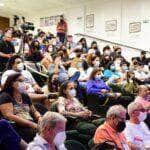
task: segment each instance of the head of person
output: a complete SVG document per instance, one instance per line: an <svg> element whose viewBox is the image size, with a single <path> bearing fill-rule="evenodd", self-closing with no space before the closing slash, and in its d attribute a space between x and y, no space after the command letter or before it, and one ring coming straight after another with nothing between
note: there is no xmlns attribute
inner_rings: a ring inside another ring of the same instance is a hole
<svg viewBox="0 0 150 150"><path fill-rule="evenodd" d="M117 56L121 56L122 51L121 47L116 47L115 50L114 50Z"/></svg>
<svg viewBox="0 0 150 150"><path fill-rule="evenodd" d="M136 66L138 66L138 62L137 58L133 57L131 60L133 65Z"/></svg>
<svg viewBox="0 0 150 150"><path fill-rule="evenodd" d="M85 38L81 38L79 41L79 43L81 43L83 47L86 47L87 49L87 43Z"/></svg>
<svg viewBox="0 0 150 150"><path fill-rule="evenodd" d="M11 96L13 93L14 92L19 91L17 92L24 93L26 89L26 88L23 82L24 82L24 80L23 76L19 73L12 73L8 74L4 77L2 86L2 90L9 93Z"/></svg>
<svg viewBox="0 0 150 150"><path fill-rule="evenodd" d="M109 45L108 45L104 47L103 50L103 55L108 55L109 57L111 53L111 49Z"/></svg>
<svg viewBox="0 0 150 150"><path fill-rule="evenodd" d="M32 41L31 45L32 49L38 49L39 51L40 47L40 42L37 40L33 40L35 41Z"/></svg>
<svg viewBox="0 0 150 150"><path fill-rule="evenodd" d="M100 58L97 56L91 56L91 58L89 58L89 65L93 67L99 67L100 65Z"/></svg>
<svg viewBox="0 0 150 150"><path fill-rule="evenodd" d="M9 42L13 41L12 40L12 34L8 33L5 33L4 37L4 41Z"/></svg>
<svg viewBox="0 0 150 150"><path fill-rule="evenodd" d="M87 61L83 60L82 65L83 70L87 70L89 66L88 65Z"/></svg>
<svg viewBox="0 0 150 150"><path fill-rule="evenodd" d="M64 22L64 16L62 15L60 15L60 22Z"/></svg>
<svg viewBox="0 0 150 150"><path fill-rule="evenodd" d="M117 71L116 70L115 64L113 62L111 65L110 63L109 69L113 72Z"/></svg>
<svg viewBox="0 0 150 150"><path fill-rule="evenodd" d="M59 63L60 65L61 61L61 54L59 53L60 54L56 54L52 56L54 64L58 64Z"/></svg>
<svg viewBox="0 0 150 150"><path fill-rule="evenodd" d="M98 42L94 41L91 43L91 47L92 49L96 49L97 51L98 48L97 43Z"/></svg>
<svg viewBox="0 0 150 150"><path fill-rule="evenodd" d="M128 66L126 62L122 62L121 61L120 66L123 71L128 71L129 67L128 69Z"/></svg>
<svg viewBox="0 0 150 150"><path fill-rule="evenodd" d="M24 69L24 64L22 59L19 55L15 55L13 56L9 59L7 64L6 67L7 70L12 70L10 69L20 72Z"/></svg>
<svg viewBox="0 0 150 150"><path fill-rule="evenodd" d="M93 71L92 71L89 79L92 80L96 80L94 79L98 80L102 78L102 70L99 68L95 68L97 69L93 69Z"/></svg>
<svg viewBox="0 0 150 150"><path fill-rule="evenodd" d="M67 38L67 42L71 42L69 43L73 42L73 36L72 35L68 35Z"/></svg>
<svg viewBox="0 0 150 150"><path fill-rule="evenodd" d="M117 131L115 132L121 132L125 129L126 125L125 126L126 116L126 109L121 105L113 105L115 106L111 106L108 110L106 116L106 122L115 130Z"/></svg>
<svg viewBox="0 0 150 150"><path fill-rule="evenodd" d="M62 84L60 87L59 92L59 96L63 96L62 97L73 99L72 98L76 97L76 93L75 84L73 82L69 81L66 81L63 83Z"/></svg>
<svg viewBox="0 0 150 150"><path fill-rule="evenodd" d="M138 90L138 96L143 97L141 98L146 98L149 94L149 89L147 85L139 85Z"/></svg>
<svg viewBox="0 0 150 150"><path fill-rule="evenodd" d="M50 75L48 79L47 86L48 84L48 90L51 92L58 92L58 91L60 84L59 80L58 79L58 74L54 73Z"/></svg>
<svg viewBox="0 0 150 150"><path fill-rule="evenodd" d="M146 58L146 52L145 51L141 51L141 58Z"/></svg>
<svg viewBox="0 0 150 150"><path fill-rule="evenodd" d="M58 149L63 143L64 145L64 143L66 139L66 135L65 131L67 119L66 121L65 117L58 113L54 112L51 112L49 111L45 113L42 117L38 124L39 135L43 137L49 144L55 144Z"/></svg>
<svg viewBox="0 0 150 150"><path fill-rule="evenodd" d="M49 44L47 48L47 52L51 53L52 52L54 51L54 48L52 44Z"/></svg>
<svg viewBox="0 0 150 150"><path fill-rule="evenodd" d="M133 121L133 123L137 123L138 124L143 121L147 118L147 111L146 110L141 103L137 102L133 101L135 102L130 103L128 106L128 113L130 117L130 121Z"/></svg>

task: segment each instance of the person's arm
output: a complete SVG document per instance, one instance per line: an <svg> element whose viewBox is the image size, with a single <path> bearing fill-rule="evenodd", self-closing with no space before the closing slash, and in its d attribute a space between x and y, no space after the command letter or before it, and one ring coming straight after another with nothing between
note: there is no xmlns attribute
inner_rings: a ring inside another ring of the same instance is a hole
<svg viewBox="0 0 150 150"><path fill-rule="evenodd" d="M0 110L3 116L7 119L12 120L10 121L15 121L18 125L26 127L37 128L37 124L32 122L32 121L27 120L19 117L20 116L15 115L13 111L13 104L11 103L4 103L6 104L1 104L0 106Z"/></svg>
<svg viewBox="0 0 150 150"><path fill-rule="evenodd" d="M34 116L34 117L37 121L41 118L41 114L35 109L34 105L31 105L30 107L30 111Z"/></svg>
<svg viewBox="0 0 150 150"><path fill-rule="evenodd" d="M2 52L0 52L0 56L5 58L9 58L13 56L13 54L6 54Z"/></svg>

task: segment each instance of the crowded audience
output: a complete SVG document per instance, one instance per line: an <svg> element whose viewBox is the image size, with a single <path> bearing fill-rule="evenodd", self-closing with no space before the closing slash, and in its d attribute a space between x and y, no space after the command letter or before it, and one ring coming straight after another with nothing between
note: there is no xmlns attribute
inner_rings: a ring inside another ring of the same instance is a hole
<svg viewBox="0 0 150 150"><path fill-rule="evenodd" d="M21 30L16 30L12 27L1 33L0 40L0 69L1 73L0 94L0 149L10 150L11 145L17 150L21 149L34 150L65 150L73 143L70 141L77 141L87 149L107 149L130 150L142 150L150 148L150 60L145 51L141 51L140 56L133 56L131 60L127 60L122 54L123 48L116 46L107 45L101 50L96 40L88 43L86 38L81 38L76 42L73 35L67 35L68 28L67 23L62 15L57 25L57 36L49 32L45 32L40 29L34 35L27 31L24 35ZM95 114L88 107L88 101L97 100L97 107L106 111ZM79 131L78 125L81 125L83 122L85 126L81 128L86 132L93 131L89 134L83 135ZM93 143L89 144L91 140Z"/></svg>

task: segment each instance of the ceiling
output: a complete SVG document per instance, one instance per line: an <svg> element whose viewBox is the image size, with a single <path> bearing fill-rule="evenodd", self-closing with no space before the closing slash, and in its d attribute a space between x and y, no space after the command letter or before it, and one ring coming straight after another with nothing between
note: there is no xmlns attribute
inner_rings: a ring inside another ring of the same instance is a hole
<svg viewBox="0 0 150 150"><path fill-rule="evenodd" d="M27 16L32 15L36 15L36 13L38 13L42 11L49 10L56 8L66 8L71 7L77 5L81 5L85 4L89 2L91 2L94 0L0 0L0 16L6 16L19 15ZM4 4L4 6L1 6L1 4Z"/></svg>

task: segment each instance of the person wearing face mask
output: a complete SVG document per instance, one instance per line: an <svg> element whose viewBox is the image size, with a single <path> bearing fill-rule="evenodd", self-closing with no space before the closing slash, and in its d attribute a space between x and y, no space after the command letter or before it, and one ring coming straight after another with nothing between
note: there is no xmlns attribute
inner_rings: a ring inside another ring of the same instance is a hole
<svg viewBox="0 0 150 150"><path fill-rule="evenodd" d="M99 69L94 69L91 74L89 80L86 85L86 88L87 94L94 94L99 96L100 100L102 100L106 97L104 96L109 97L116 99L120 97L121 95L121 93L116 93L111 91L111 88L107 85L106 84L101 78L102 78L102 71Z"/></svg>
<svg viewBox="0 0 150 150"><path fill-rule="evenodd" d="M7 64L6 71L2 74L1 83L2 87L7 77L13 73L19 72L20 73L21 73L24 79L24 85L26 85L26 90L25 88L24 92L29 94L30 98L35 102L42 102L42 103L46 101L48 99L49 95L43 94L42 90L41 89L34 79L30 72L28 70L24 70L24 66L22 58L18 55L15 55L11 58L10 58Z"/></svg>
<svg viewBox="0 0 150 150"><path fill-rule="evenodd" d="M0 70L1 72L5 69L8 59L12 57L14 55L15 51L15 49L12 43L11 44L12 39L12 35L8 33L5 33L5 34L3 38L0 42Z"/></svg>
<svg viewBox="0 0 150 150"><path fill-rule="evenodd" d="M115 105L111 107L110 107L108 111L107 110L106 118L106 122L105 120L104 124L97 128L97 129L94 136L94 144L101 144L105 142L110 142L110 141L116 145L116 149L119 150L130 150L130 148L123 133L121 132L125 129L126 125L125 123L126 117L126 110L123 106L119 105Z"/></svg>
<svg viewBox="0 0 150 150"><path fill-rule="evenodd" d="M130 117L130 120L126 122L126 127L124 131L123 132L131 148L131 149L138 150L146 150L150 148L150 131L144 122L144 121L147 117L147 111L140 103L136 102L133 102L128 105L128 113Z"/></svg>
<svg viewBox="0 0 150 150"><path fill-rule="evenodd" d="M34 121L34 119L38 121L39 120L41 116L39 112L36 110L31 101L27 93L22 92L25 90L26 86L24 86L23 82L23 78L21 74L19 73L13 73L8 76L7 77L4 84L3 84L1 93L0 94L0 111L3 118L7 118L11 123L13 121L14 123L12 124L14 128L25 141L27 142L31 141L34 136L35 136L37 125Z"/></svg>
<svg viewBox="0 0 150 150"><path fill-rule="evenodd" d="M29 143L27 150L67 150L64 144L64 143L66 139L66 135L65 131L66 123L67 120L61 115L59 113L53 112L48 112L44 114L44 115L41 119L38 124L38 133L34 139L31 143Z"/></svg>
<svg viewBox="0 0 150 150"><path fill-rule="evenodd" d="M88 59L88 63L90 67L88 68L87 73L89 77L91 73L93 70L93 69L101 67L100 66L100 61L99 57L90 55Z"/></svg>
<svg viewBox="0 0 150 150"><path fill-rule="evenodd" d="M66 116L71 116L76 117L87 118L91 116L91 111L90 111L83 106L76 97L76 92L74 83L72 82L66 81L68 82L63 83L60 88L59 93L60 96L58 100L58 112L63 115Z"/></svg>

